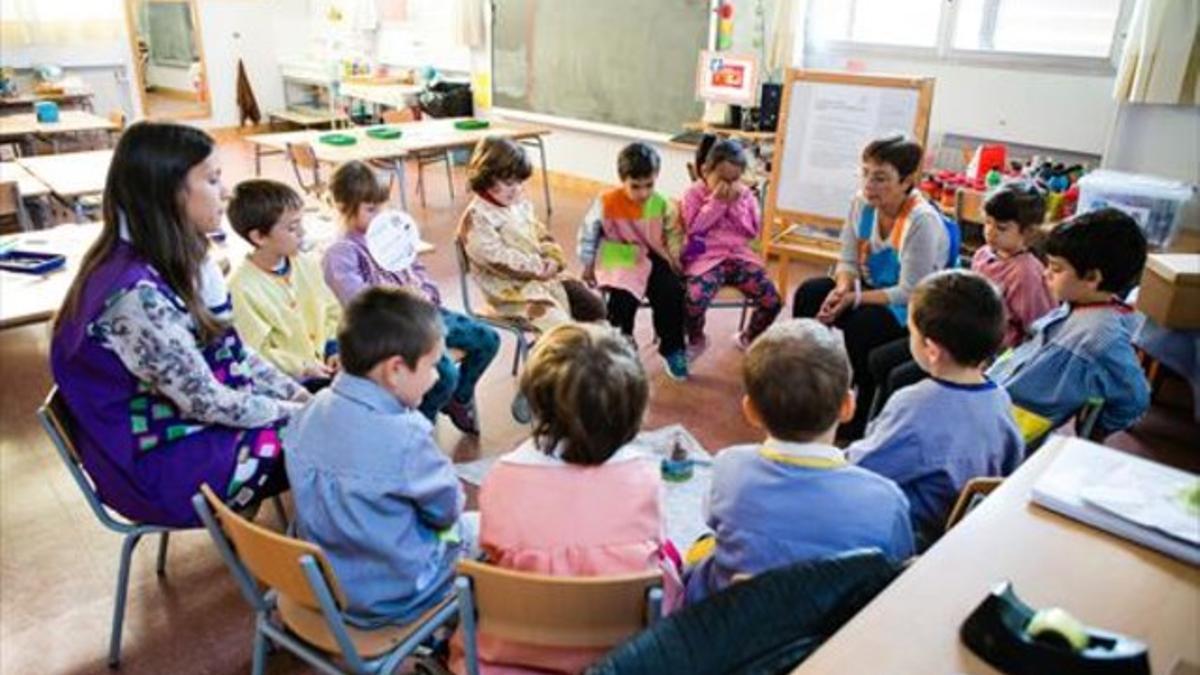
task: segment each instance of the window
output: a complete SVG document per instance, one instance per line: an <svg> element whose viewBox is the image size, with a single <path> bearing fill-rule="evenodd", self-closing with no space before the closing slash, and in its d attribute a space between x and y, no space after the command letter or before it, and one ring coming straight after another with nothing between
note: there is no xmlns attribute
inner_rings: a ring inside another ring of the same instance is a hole
<svg viewBox="0 0 1200 675"><path fill-rule="evenodd" d="M818 50L826 46L843 49L887 47L901 51L934 52L942 56L1001 59L1010 57L1092 61L1109 59L1114 52L1119 26L1132 0L904 0L810 0L807 33L811 45Z"/></svg>
<svg viewBox="0 0 1200 675"><path fill-rule="evenodd" d="M937 44L940 11L944 0L810 0L810 36L816 42L846 42L934 48Z"/></svg>
<svg viewBox="0 0 1200 675"><path fill-rule="evenodd" d="M1110 54L1121 7L1121 0L993 0L959 0L953 42L955 49L1105 58Z"/></svg>

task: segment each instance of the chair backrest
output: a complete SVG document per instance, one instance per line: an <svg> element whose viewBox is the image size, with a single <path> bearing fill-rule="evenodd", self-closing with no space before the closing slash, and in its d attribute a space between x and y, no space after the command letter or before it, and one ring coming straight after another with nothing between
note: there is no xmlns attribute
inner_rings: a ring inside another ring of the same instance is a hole
<svg viewBox="0 0 1200 675"><path fill-rule="evenodd" d="M293 169L296 180L300 187L307 192L311 192L320 188L320 164L312 145L308 143L286 143L286 155ZM300 169L307 169L311 171L311 181L306 182Z"/></svg>
<svg viewBox="0 0 1200 675"><path fill-rule="evenodd" d="M122 110L114 109L108 113L107 119L111 123L116 126L118 131L124 130L126 123L126 115Z"/></svg>
<svg viewBox="0 0 1200 675"><path fill-rule="evenodd" d="M18 183L15 181L8 181L6 182L0 182L0 217L11 216L18 216L20 209L20 195Z"/></svg>
<svg viewBox="0 0 1200 675"><path fill-rule="evenodd" d="M962 489L947 519L946 530L948 530L956 524L980 503L984 497L996 489L1004 480L1000 477L977 477L969 480Z"/></svg>
<svg viewBox="0 0 1200 675"><path fill-rule="evenodd" d="M458 564L459 575L470 580L479 631L495 637L540 646L605 647L615 644L646 627L650 604L649 596L652 589L661 588L662 572L653 570L635 574L606 577L566 577L520 572L472 560L461 560Z"/></svg>
<svg viewBox="0 0 1200 675"><path fill-rule="evenodd" d="M200 487L204 499L214 515L221 534L226 537L239 560L254 578L283 595L310 609L321 610L320 602L301 565L301 561L306 555L315 560L339 608L345 607L345 598L332 568L320 547L315 544L280 534L249 521L236 513L228 506L205 484Z"/></svg>
<svg viewBox="0 0 1200 675"><path fill-rule="evenodd" d="M474 315L471 305L470 294L470 261L465 249L465 244L460 238L455 237L454 241L455 255L459 273L459 286L461 290L464 313L470 316Z"/></svg>
<svg viewBox="0 0 1200 675"><path fill-rule="evenodd" d="M789 672L890 583L897 570L879 550L857 550L818 560L807 561L761 573L677 611L617 647L586 671L589 675L652 675L687 672L691 675L723 675L727 673L768 673Z"/></svg>
<svg viewBox="0 0 1200 675"><path fill-rule="evenodd" d="M384 123L391 124L403 123L416 121L416 116L414 112L411 108L399 108L385 111L380 115Z"/></svg>

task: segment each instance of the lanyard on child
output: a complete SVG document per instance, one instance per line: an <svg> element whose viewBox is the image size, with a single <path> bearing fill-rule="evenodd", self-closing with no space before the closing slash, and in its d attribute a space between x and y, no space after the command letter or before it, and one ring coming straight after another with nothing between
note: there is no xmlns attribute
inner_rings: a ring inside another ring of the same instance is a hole
<svg viewBox="0 0 1200 675"><path fill-rule="evenodd" d="M783 452L769 446L763 446L759 451L759 455L770 461L788 465L821 470L829 470L847 466L848 462L843 458L834 458L796 455Z"/></svg>

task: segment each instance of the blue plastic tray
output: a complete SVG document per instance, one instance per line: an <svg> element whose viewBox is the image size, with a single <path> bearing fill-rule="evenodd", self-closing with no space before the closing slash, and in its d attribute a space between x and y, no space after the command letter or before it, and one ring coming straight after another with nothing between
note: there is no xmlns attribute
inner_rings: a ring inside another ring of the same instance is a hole
<svg viewBox="0 0 1200 675"><path fill-rule="evenodd" d="M66 256L59 254L17 250L13 250L0 255L0 270L25 274L42 275L60 269L66 265Z"/></svg>

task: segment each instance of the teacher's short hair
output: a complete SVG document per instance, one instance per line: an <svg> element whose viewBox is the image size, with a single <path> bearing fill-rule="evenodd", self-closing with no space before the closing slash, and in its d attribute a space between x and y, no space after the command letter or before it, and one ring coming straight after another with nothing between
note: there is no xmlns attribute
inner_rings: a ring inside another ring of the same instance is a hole
<svg viewBox="0 0 1200 675"><path fill-rule="evenodd" d="M890 136L876 139L867 144L862 153L862 160L888 164L896 169L901 179L907 178L917 172L921 166L924 152L922 146L912 137L902 134L897 134Z"/></svg>
<svg viewBox="0 0 1200 675"><path fill-rule="evenodd" d="M364 376L381 361L398 355L410 369L415 368L420 358L441 344L444 333L439 311L433 304L408 289L393 287L371 287L357 294L346 307L338 334L338 347L342 369L351 375Z"/></svg>

